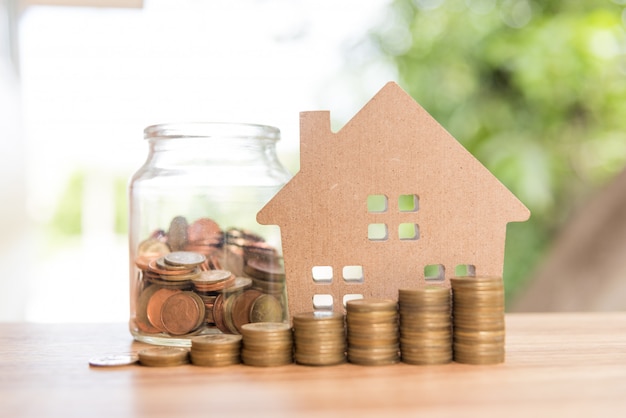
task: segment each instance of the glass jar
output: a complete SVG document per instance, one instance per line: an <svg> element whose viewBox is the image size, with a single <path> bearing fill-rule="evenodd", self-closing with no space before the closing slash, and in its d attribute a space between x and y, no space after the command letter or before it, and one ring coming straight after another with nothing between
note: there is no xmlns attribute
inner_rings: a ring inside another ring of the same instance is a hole
<svg viewBox="0 0 626 418"><path fill-rule="evenodd" d="M279 227L259 225L256 221L256 214L291 177L277 158L275 146L281 132L275 127L247 124L209 123L189 123L185 124L164 124L147 127L143 134L150 144L147 161L132 177L129 187L130 305L130 331L137 340L155 344L189 346L191 337L207 333L238 333L241 326L247 322L288 321L286 290Z"/></svg>

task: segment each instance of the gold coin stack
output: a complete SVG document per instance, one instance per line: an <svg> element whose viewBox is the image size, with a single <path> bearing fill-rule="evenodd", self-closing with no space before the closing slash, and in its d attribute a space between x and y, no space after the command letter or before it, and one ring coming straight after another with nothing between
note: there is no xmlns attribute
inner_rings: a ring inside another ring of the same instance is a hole
<svg viewBox="0 0 626 418"><path fill-rule="evenodd" d="M293 318L293 326L295 351L294 356L297 363L306 365L317 366L324 366L333 365L345 362L347 345L345 332L344 315L334 312L317 311L297 314Z"/></svg>
<svg viewBox="0 0 626 418"><path fill-rule="evenodd" d="M347 339L348 345L348 360L352 363L364 365L384 365L396 363L399 359L398 320L397 302L384 299L359 299L346 302L346 309Z"/></svg>
<svg viewBox="0 0 626 418"><path fill-rule="evenodd" d="M189 363L189 352L186 348L168 347L155 347L153 348L145 349L138 352L139 361L142 365L152 367L166 367L177 366Z"/></svg>
<svg viewBox="0 0 626 418"><path fill-rule="evenodd" d="M240 354L242 337L240 335L222 334L211 334L192 338L191 343L190 356L192 364L199 366L212 367L221 367L241 363Z"/></svg>
<svg viewBox="0 0 626 418"><path fill-rule="evenodd" d="M453 298L453 338L454 360L459 363L474 364L494 364L504 362L505 352L504 288L502 278L498 277L459 277L451 278L451 282Z"/></svg>
<svg viewBox="0 0 626 418"><path fill-rule="evenodd" d="M243 363L247 365L263 367L272 367L290 364L293 362L293 339L290 325L285 323L264 322L246 324L241 327L242 337L242 343L241 358Z"/></svg>
<svg viewBox="0 0 626 418"><path fill-rule="evenodd" d="M450 305L450 292L449 288L429 286L423 288L399 290L400 345L400 349L402 361L406 363L420 365L449 363L452 359L452 333Z"/></svg>

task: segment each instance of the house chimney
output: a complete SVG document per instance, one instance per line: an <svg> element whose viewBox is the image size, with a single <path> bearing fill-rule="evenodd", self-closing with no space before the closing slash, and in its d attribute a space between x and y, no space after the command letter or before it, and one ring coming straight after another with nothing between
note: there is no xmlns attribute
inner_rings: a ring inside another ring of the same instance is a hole
<svg viewBox="0 0 626 418"><path fill-rule="evenodd" d="M313 163L322 156L326 155L329 149L333 145L330 142L332 132L330 128L330 111L308 111L300 113L300 164L301 168L305 166Z"/></svg>

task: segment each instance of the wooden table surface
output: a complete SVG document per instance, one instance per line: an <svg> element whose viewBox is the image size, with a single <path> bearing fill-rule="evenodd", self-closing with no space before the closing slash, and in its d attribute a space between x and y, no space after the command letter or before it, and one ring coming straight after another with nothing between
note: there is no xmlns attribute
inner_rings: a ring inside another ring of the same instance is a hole
<svg viewBox="0 0 626 418"><path fill-rule="evenodd" d="M0 417L141 417L217 417L221 416L274 417L380 417L397 416L556 417L626 417L626 312L619 313L507 314L507 360L503 365L475 366L452 363L438 366L416 366L404 364L380 367L368 367L349 364L319 368L293 365L276 368L258 368L240 365L216 369L188 365L172 368L150 368L137 365L114 368L95 368L88 365L89 358L102 354L136 351L145 345L133 342L124 324L0 324Z"/></svg>

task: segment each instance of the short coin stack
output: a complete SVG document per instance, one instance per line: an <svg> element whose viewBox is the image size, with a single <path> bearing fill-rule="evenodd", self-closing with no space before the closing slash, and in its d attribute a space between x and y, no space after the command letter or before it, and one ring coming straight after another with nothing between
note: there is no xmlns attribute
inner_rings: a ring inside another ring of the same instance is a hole
<svg viewBox="0 0 626 418"><path fill-rule="evenodd" d="M191 343L190 356L192 364L199 366L212 367L221 367L240 363L240 354L242 337L240 335L222 334L212 334L195 337L191 339Z"/></svg>
<svg viewBox="0 0 626 418"><path fill-rule="evenodd" d="M189 352L186 348L170 347L155 347L142 350L138 352L139 361L143 366L158 367L166 367L177 366L189 363Z"/></svg>
<svg viewBox="0 0 626 418"><path fill-rule="evenodd" d="M450 297L450 288L429 286L423 288L399 290L400 346L402 361L406 363L419 365L448 363L452 361L452 335Z"/></svg>
<svg viewBox="0 0 626 418"><path fill-rule="evenodd" d="M391 300L381 299L358 299L348 301L346 305L346 315L348 350L348 359L351 363L376 366L396 363L399 359L398 320L397 303Z"/></svg>
<svg viewBox="0 0 626 418"><path fill-rule="evenodd" d="M453 296L453 316L454 360L459 363L476 364L492 364L504 362L505 352L504 289L502 278L498 277L469 277L451 277L451 284Z"/></svg>
<svg viewBox="0 0 626 418"><path fill-rule="evenodd" d="M324 366L333 365L345 362L346 356L346 340L344 319L344 315L336 312L321 311L296 314L293 318L294 345L295 347L295 361L300 364L315 366Z"/></svg>
<svg viewBox="0 0 626 418"><path fill-rule="evenodd" d="M241 359L244 364L253 366L268 367L281 366L293 363L293 340L291 328L289 324L280 322L258 322L246 324L241 327L242 342Z"/></svg>

